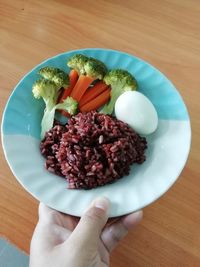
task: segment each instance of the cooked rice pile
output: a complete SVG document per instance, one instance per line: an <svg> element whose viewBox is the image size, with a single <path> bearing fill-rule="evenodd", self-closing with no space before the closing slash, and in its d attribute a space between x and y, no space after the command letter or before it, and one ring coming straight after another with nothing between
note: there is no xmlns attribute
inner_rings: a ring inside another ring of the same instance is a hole
<svg viewBox="0 0 200 267"><path fill-rule="evenodd" d="M145 156L144 152L147 147L147 143L145 138L141 137L126 124L111 116L110 116L93 111L86 113L81 113L71 118L65 126L59 125L55 125L50 131L46 133L45 137L40 146L41 152L46 159L46 166L47 170L66 178L68 182L68 188L75 189L89 189L104 185L115 181L124 176L129 174L130 166L134 163L142 164L145 160Z"/></svg>

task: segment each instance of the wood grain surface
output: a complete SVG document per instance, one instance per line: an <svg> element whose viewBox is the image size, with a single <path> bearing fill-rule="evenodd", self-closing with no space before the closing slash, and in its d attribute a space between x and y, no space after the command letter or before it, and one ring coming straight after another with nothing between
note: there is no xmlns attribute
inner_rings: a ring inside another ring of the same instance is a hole
<svg viewBox="0 0 200 267"><path fill-rule="evenodd" d="M191 118L192 128L192 147L188 162L175 185L158 201L144 209L144 218L137 230L131 232L112 254L111 267L140 267L154 267L158 266L169 267L193 267L200 266L200 161L199 153L200 147L199 135L200 125L200 102L200 0L132 0L83 1L45 0L41 1L27 0L0 0L0 106L1 116L7 100L14 87L23 76L37 64L47 58L62 52L78 48L97 47L108 48L120 50L133 54L144 59L162 71L177 87L188 107ZM34 199L21 187L12 174L7 164L1 148L0 155L0 233L24 251L29 252L29 245L34 227L37 221L37 214L38 202Z"/></svg>

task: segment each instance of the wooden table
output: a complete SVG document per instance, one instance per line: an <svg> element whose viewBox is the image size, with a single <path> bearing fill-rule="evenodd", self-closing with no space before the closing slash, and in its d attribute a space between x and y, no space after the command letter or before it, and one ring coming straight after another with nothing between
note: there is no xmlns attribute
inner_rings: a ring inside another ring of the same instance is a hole
<svg viewBox="0 0 200 267"><path fill-rule="evenodd" d="M159 200L144 210L144 220L135 232L131 232L127 237L112 254L111 266L124 267L138 266L149 267L161 266L168 267L200 266L200 167L199 153L200 145L199 137L200 89L200 0L143 0L139 1L133 0L82 1L46 0L40 1L0 0L0 75L1 79L0 100L0 108L2 112L9 96L19 79L37 64L47 58L62 52L78 48L95 47L110 48L128 52L146 60L158 68L168 76L180 91L187 105L191 116L193 137L192 148L188 162L179 179L172 189ZM29 252L29 245L34 227L37 221L37 214L38 202L34 199L21 187L12 174L5 160L1 149L0 160L0 233L24 251Z"/></svg>

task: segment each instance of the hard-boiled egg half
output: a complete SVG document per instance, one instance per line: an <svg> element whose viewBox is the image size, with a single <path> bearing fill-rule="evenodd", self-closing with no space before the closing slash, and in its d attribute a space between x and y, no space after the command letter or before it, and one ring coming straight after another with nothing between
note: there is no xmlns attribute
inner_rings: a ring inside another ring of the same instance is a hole
<svg viewBox="0 0 200 267"><path fill-rule="evenodd" d="M115 104L115 114L117 118L118 119L126 123L138 133L143 135L147 135L153 133L156 129L158 125L158 116L156 111L153 105L148 98L141 93L137 91L128 91L123 93L123 94L119 96Z"/></svg>

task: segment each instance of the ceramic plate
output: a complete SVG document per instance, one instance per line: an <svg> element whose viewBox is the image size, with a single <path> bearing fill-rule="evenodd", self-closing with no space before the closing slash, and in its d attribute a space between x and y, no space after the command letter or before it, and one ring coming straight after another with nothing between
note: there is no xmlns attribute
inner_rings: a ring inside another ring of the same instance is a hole
<svg viewBox="0 0 200 267"><path fill-rule="evenodd" d="M190 148L191 134L190 121L186 107L180 95L172 83L158 70L146 62L134 56L118 51L103 49L83 49L60 54L41 63L32 70L18 83L9 99L4 112L2 124L2 141L5 155L9 165L13 173L17 179L25 189L40 201L55 209L65 213L80 216L84 210L95 197L100 196L106 196L112 201L112 207L110 213L111 217L126 214L141 209L154 201L164 194L174 183L180 174L186 162ZM32 95L32 84L38 77L37 72L39 68L48 65L61 68L66 71L68 71L66 64L67 59L76 53L82 53L88 56L94 57L103 61L109 69L116 68L126 69L136 77L139 85L139 91L148 97L154 105L157 111L159 119L158 129L151 135L147 136L148 144L148 149L146 153L147 160L141 165L133 165L129 176L123 178L112 184L90 190L71 190L67 189L67 181L46 171L44 167L44 158L41 156L39 148L40 138L40 124L43 112L44 106L42 101L35 100Z"/></svg>

